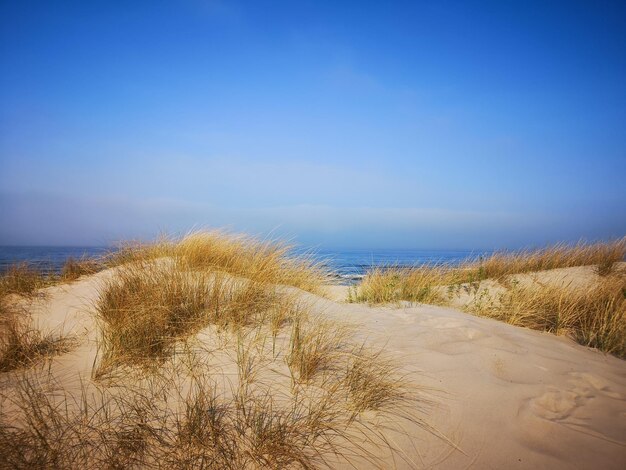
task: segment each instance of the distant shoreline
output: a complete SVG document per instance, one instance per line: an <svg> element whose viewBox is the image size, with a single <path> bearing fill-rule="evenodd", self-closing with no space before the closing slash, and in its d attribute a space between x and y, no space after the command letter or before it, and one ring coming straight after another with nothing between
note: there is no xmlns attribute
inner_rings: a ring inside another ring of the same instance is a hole
<svg viewBox="0 0 626 470"><path fill-rule="evenodd" d="M327 264L333 274L333 278L339 285L350 285L361 279L370 268L385 266L409 267L421 264L456 264L469 258L474 258L491 253L486 251L466 250L408 250L384 249L374 250L352 249L324 249L311 252L315 259ZM0 246L0 272L12 264L25 262L36 266L44 271L59 272L61 268L68 258L97 257L115 251L114 247L107 246L79 247L70 246L64 247L34 246Z"/></svg>

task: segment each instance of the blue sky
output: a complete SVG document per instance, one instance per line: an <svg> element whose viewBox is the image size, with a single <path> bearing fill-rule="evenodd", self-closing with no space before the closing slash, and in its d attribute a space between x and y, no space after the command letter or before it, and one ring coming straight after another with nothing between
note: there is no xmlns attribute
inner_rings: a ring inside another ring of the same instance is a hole
<svg viewBox="0 0 626 470"><path fill-rule="evenodd" d="M0 244L103 244L124 238L153 237L160 231L176 233L199 227L226 226L233 230L288 237L308 246L365 248L511 248L564 240L607 238L626 235L626 9L623 2L470 1L384 2L264 2L194 1L105 2L1 0L0 9Z"/></svg>

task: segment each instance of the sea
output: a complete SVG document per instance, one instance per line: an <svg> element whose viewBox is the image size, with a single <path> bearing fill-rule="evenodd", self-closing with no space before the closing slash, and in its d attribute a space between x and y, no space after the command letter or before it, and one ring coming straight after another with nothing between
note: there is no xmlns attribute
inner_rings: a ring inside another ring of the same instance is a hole
<svg viewBox="0 0 626 470"><path fill-rule="evenodd" d="M321 249L305 250L301 248L296 254L306 251L318 260L328 266L339 282L349 284L357 281L373 268L390 266L407 267L424 264L445 264L453 266L469 258L474 259L491 253L486 251L456 250L435 250L415 249L411 250L383 249ZM116 250L110 247L36 246L0 246L0 272L4 271L10 266L17 263L26 263L47 272L59 272L68 258L79 259L83 257L99 257Z"/></svg>

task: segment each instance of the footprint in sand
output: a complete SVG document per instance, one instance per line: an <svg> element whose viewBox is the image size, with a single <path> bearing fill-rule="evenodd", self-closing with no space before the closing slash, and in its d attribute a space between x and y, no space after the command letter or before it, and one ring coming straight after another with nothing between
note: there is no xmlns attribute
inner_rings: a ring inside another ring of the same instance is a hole
<svg viewBox="0 0 626 470"><path fill-rule="evenodd" d="M535 415L549 420L556 421L564 419L568 417L579 407L583 405L586 400L585 397L573 391L567 391L552 389L540 396L530 400L530 406Z"/></svg>
<svg viewBox="0 0 626 470"><path fill-rule="evenodd" d="M578 408L585 405L588 399L594 398L597 394L601 394L610 398L619 400L626 401L626 396L611 389L611 384L605 379L590 373L584 372L568 372L570 386L567 390L551 389L538 397L530 400L530 405L535 415L551 420L561 420L567 418Z"/></svg>
<svg viewBox="0 0 626 470"><path fill-rule="evenodd" d="M572 377L575 384L584 386L591 387L600 393L614 399L626 401L626 396L611 389L611 384L604 378L585 372L572 372L568 375Z"/></svg>

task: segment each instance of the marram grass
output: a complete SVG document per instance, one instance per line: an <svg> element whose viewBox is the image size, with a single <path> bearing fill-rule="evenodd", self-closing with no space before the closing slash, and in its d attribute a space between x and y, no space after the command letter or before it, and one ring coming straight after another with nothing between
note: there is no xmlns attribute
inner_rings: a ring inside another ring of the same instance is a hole
<svg viewBox="0 0 626 470"><path fill-rule="evenodd" d="M474 299L466 308L467 312L504 321L511 324L570 336L580 343L622 357L626 355L626 275L616 264L624 260L626 253L626 237L612 242L590 244L580 243L574 245L558 244L544 249L515 252L498 252L484 259L466 261L457 267L441 265L427 265L409 268L392 267L375 269L369 272L360 283L349 291L348 301L374 304L395 303L402 301L441 305L446 305L455 293L464 290L475 293ZM597 277L589 287L575 289L566 285L545 285L535 282L530 286L519 286L514 275L577 266L594 266ZM481 287L481 281L487 279L498 281L507 291L495 296L487 289Z"/></svg>
<svg viewBox="0 0 626 470"><path fill-rule="evenodd" d="M80 390L66 391L49 369L37 369L27 362L11 387L0 391L0 460L11 468L104 468L311 469L349 463L355 457L373 467L383 468L378 456L392 453L398 460L406 457L375 427L384 422L384 427L400 434L408 422L429 428L417 412L422 399L418 389L401 373L399 364L353 339L353 328L311 312L305 298L295 287L313 291L320 290L326 278L323 270L308 259L289 257L283 247L213 233L129 248L104 263L113 269L98 280L98 295L92 308L99 331L98 352L91 379L85 378ZM68 266L66 278L73 279L97 270L94 265L78 266ZM213 358L220 357L220 367L213 367Z"/></svg>
<svg viewBox="0 0 626 470"><path fill-rule="evenodd" d="M311 254L293 255L293 246L277 241L264 241L246 235L226 233L222 230L192 232L180 238L162 237L154 243L125 243L115 252L108 257L107 262L109 266L113 266L139 260L152 260L160 258L175 258L190 270L205 271L219 271L259 282L292 286L316 293L321 292L321 287L328 279L328 272L322 264L316 261Z"/></svg>
<svg viewBox="0 0 626 470"><path fill-rule="evenodd" d="M515 282L504 292L494 296L486 290L479 291L476 297L466 308L470 313L500 320L513 325L570 336L581 344L621 357L626 357L626 275L611 275L600 279L593 285L583 290L561 285L541 285L537 283L529 286L522 286Z"/></svg>

